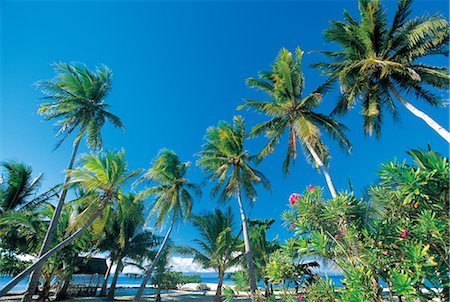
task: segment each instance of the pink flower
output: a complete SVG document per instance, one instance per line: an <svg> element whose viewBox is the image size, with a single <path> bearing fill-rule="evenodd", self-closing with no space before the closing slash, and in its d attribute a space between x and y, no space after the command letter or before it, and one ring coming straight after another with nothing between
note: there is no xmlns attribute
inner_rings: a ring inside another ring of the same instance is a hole
<svg viewBox="0 0 450 302"><path fill-rule="evenodd" d="M290 204L293 205L297 202L296 201L300 198L300 195L296 193L294 193L290 195L289 200Z"/></svg>
<svg viewBox="0 0 450 302"><path fill-rule="evenodd" d="M310 191L314 191L315 189L316 188L312 185L308 185L308 190Z"/></svg>
<svg viewBox="0 0 450 302"><path fill-rule="evenodd" d="M301 295L298 296L298 301L301 302L303 301L303 296Z"/></svg>
<svg viewBox="0 0 450 302"><path fill-rule="evenodd" d="M294 224L295 223L291 222L290 223L289 231L290 229L292 231L294 228Z"/></svg>
<svg viewBox="0 0 450 302"><path fill-rule="evenodd" d="M409 232L407 230L403 230L403 232L398 235L402 238L406 238L408 236Z"/></svg>

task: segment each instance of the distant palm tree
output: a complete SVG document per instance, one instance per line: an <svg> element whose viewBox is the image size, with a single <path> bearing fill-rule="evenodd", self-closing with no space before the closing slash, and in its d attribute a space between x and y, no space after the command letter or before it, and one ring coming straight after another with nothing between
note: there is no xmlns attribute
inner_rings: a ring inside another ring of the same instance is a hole
<svg viewBox="0 0 450 302"><path fill-rule="evenodd" d="M268 72L263 72L259 74L260 79L250 78L246 81L250 87L255 87L267 93L271 100L267 101L248 100L245 104L238 107L238 109L251 108L270 117L268 121L254 126L249 133L250 138L264 134L268 137L269 141L259 155L260 159L273 152L275 147L288 129L289 137L287 154L283 164L283 171L288 174L291 161L297 157L297 139L304 150L304 155L308 160L312 158L316 166L322 170L332 196L336 197L337 193L328 170L328 164L329 154L327 146L323 143L321 130L327 133L344 149L350 153L351 145L344 133L346 127L328 116L312 111L322 102L323 94L329 87L327 82L305 97L302 96L305 81L301 65L303 54L302 49L296 48L295 56L285 48L281 50L272 66L272 70Z"/></svg>
<svg viewBox="0 0 450 302"><path fill-rule="evenodd" d="M274 219L267 219L265 220L249 220L250 238L251 246L254 251L254 260L258 278L259 280L262 278L264 282L265 290L265 296L267 297L274 293L269 285L269 281L265 273L265 269L270 260L271 255L280 248L277 237L270 241L267 240L266 235L267 231L275 221Z"/></svg>
<svg viewBox="0 0 450 302"><path fill-rule="evenodd" d="M156 183L156 185L142 192L140 197L154 196L155 198L149 218L156 216L156 227L162 227L167 220L170 219L170 225L157 253L145 275L143 281L134 298L134 301L140 301L144 290L162 254L174 226L176 222L185 220L190 217L192 208L193 200L191 192L200 195L200 188L185 178L187 170L190 165L189 161L182 164L176 152L164 149L160 153L150 169L146 173L139 182L148 181Z"/></svg>
<svg viewBox="0 0 450 302"><path fill-rule="evenodd" d="M124 127L120 119L108 111L110 106L103 101L109 93L111 88L112 73L106 66L98 67L95 72L89 71L86 66L80 67L64 63L55 63L55 69L58 74L55 80L45 80L37 82L37 85L45 95L44 99L50 100L52 102L41 104L38 113L44 116L45 120L56 120L56 125L59 129L56 135L63 135L55 147L59 147L70 134L78 128L78 133L74 141L72 155L70 159L67 171L72 169L81 139L85 133L88 147L96 149L102 146L101 130L107 120L120 129ZM67 193L68 187L64 186L60 196L39 255L40 258L50 249L60 215ZM22 301L30 301L39 281L41 267L37 266L31 276L26 293ZM71 179L67 172L64 182L65 186Z"/></svg>
<svg viewBox="0 0 450 302"><path fill-rule="evenodd" d="M416 17L408 20L411 10L412 0L398 0L398 8L390 25L387 20L387 16L380 1L359 0L360 20L354 19L348 12L344 12L345 21L337 21L331 22L332 26L324 32L324 36L328 41L337 43L342 48L338 51L324 51L323 53L335 61L314 65L322 69L324 74L330 75L332 80L339 80L342 93L338 103L333 113L338 114L345 114L360 100L362 104L362 114L364 121L364 133L371 135L374 131L377 136L381 136L381 125L384 110L390 111L396 120L398 117L397 107L393 96L413 114L424 121L449 143L450 133L430 117L415 107L402 96L402 92L420 99L433 106L439 106L443 104L441 97L431 92L426 86L434 87L440 89L449 89L449 78L447 67L439 67L417 62L418 59L440 54L448 57L449 30L450 26L448 21L438 15Z"/></svg>
<svg viewBox="0 0 450 302"><path fill-rule="evenodd" d="M103 248L110 251L111 267L114 262L117 263L116 269L113 278L108 294L108 299L114 299L115 291L119 273L127 264L126 259L141 263L151 255L151 249L157 245L157 238L150 232L143 229L144 222L143 203L134 193L123 194L118 200L116 205L109 214L105 234L106 239L103 243ZM104 279L107 280L107 275Z"/></svg>
<svg viewBox="0 0 450 302"><path fill-rule="evenodd" d="M176 248L176 252L186 255L193 255L194 261L200 264L205 268L212 268L218 272L218 284L215 297L215 301L221 301L222 288L224 276L226 271L239 263L243 255L240 249L241 241L238 239L239 235L233 235L233 230L234 218L229 206L225 212L217 209L213 212L206 212L201 215L196 215L192 217L192 222L199 232L202 239L196 239L192 241L201 248L198 248L181 246Z"/></svg>
<svg viewBox="0 0 450 302"><path fill-rule="evenodd" d="M250 288L253 295L256 291L257 287L252 253L248 235L247 220L242 201L242 195L248 198L253 205L257 198L257 193L254 185L260 183L267 189L270 189L269 182L263 174L250 166L250 163L253 158L244 148L245 135L245 122L242 117L236 116L233 120L233 125L223 121L219 122L218 126L208 128L205 138L206 142L203 146L203 151L198 153L199 159L196 164L200 166L209 174L209 181L217 181L212 189L211 194L219 197L219 201L223 203L233 197L236 197L240 212L248 270L250 281Z"/></svg>
<svg viewBox="0 0 450 302"><path fill-rule="evenodd" d="M122 193L121 186L126 182L137 175L141 170L128 171L124 152L116 152L108 151L99 155L90 154L83 156L80 162L81 166L75 169L69 171L70 180L69 185L78 187L90 193L86 197L90 202L85 209L72 224L73 232L70 236L63 240L37 260L30 266L19 274L0 290L0 296L4 295L37 267L42 267L46 260L54 254L69 244L78 237L98 219L111 203L120 198ZM75 231L78 226L79 228Z"/></svg>

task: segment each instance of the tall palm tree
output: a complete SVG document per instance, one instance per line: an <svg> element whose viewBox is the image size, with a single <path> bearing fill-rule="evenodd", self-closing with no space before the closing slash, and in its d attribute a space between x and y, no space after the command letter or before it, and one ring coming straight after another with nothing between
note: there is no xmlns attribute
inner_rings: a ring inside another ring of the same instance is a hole
<svg viewBox="0 0 450 302"><path fill-rule="evenodd" d="M253 137L264 134L270 139L259 155L260 159L273 152L275 147L282 138L287 129L289 136L287 155L283 164L283 171L288 174L291 162L297 157L297 139L304 150L304 155L308 160L312 159L316 167L322 170L332 196L336 197L337 193L328 170L329 151L327 147L322 140L322 131L328 133L344 149L350 152L351 145L344 133L346 127L328 116L312 111L322 102L323 94L330 88L327 82L305 97L302 96L305 81L301 65L304 51L297 47L294 55L286 49L281 50L272 66L272 70L268 72L261 72L258 79L250 78L246 81L250 87L256 87L269 95L270 101L247 100L245 104L238 107L238 109L251 108L270 117L268 121L255 126L251 130L248 136Z"/></svg>
<svg viewBox="0 0 450 302"><path fill-rule="evenodd" d="M215 301L221 301L222 288L224 276L226 271L239 263L243 255L240 250L241 241L238 239L239 235L233 235L233 230L234 220L231 208L228 207L224 213L219 208L212 212L206 212L201 215L196 215L192 217L192 222L199 232L202 239L195 239L194 243L200 247L200 249L193 247L185 247L183 246L175 248L177 252L185 255L193 255L194 261L200 264L205 268L212 268L218 272L218 284L215 297Z"/></svg>
<svg viewBox="0 0 450 302"><path fill-rule="evenodd" d="M157 253L145 275L143 281L136 294L133 301L140 301L144 290L163 252L170 235L176 222L183 221L190 217L192 208L193 200L191 192L200 195L200 190L198 186L192 183L185 177L190 163L188 162L182 163L176 153L167 149L163 149L158 156L152 166L138 182L148 181L156 183L153 187L145 190L141 193L141 197L152 196L156 197L149 215L149 219L156 216L156 227L162 227L167 220L170 220L170 225Z"/></svg>
<svg viewBox="0 0 450 302"><path fill-rule="evenodd" d="M42 267L46 260L54 254L75 240L101 216L106 208L113 202L119 198L122 193L121 186L129 180L141 172L141 170L128 171L124 151L119 152L108 151L98 155L92 154L88 154L82 157L80 161L81 166L69 172L70 181L68 185L72 186L76 186L90 193L86 197L90 202L82 213L81 212L73 224L73 233L39 258L30 266L19 274L0 290L0 296L4 295L20 281L38 267Z"/></svg>
<svg viewBox="0 0 450 302"><path fill-rule="evenodd" d="M63 135L56 145L56 149L73 132L78 129L73 145L73 149L67 170L72 170L81 139L85 134L88 147L96 149L102 147L101 129L107 121L119 128L124 128L123 124L119 118L108 111L110 106L103 101L109 93L111 88L112 73L106 66L98 67L95 72L89 71L86 66L80 67L64 63L55 63L55 70L57 74L56 79L39 81L37 85L46 96L43 98L51 102L41 104L38 113L44 116L44 120L55 120L58 128L57 135ZM64 202L67 194L68 186L64 186L60 196L39 255L40 258L50 249ZM41 266L37 266L31 276L23 301L30 301L36 289L39 279ZM70 175L66 173L64 184L70 183Z"/></svg>
<svg viewBox="0 0 450 302"><path fill-rule="evenodd" d="M126 259L141 263L151 254L151 249L158 243L156 237L150 232L143 229L144 222L143 203L136 195L132 193L123 194L110 214L105 232L106 239L103 243L103 249L110 250L111 265L117 263L116 269L113 278L108 294L108 299L114 299L115 291L119 273L127 264Z"/></svg>
<svg viewBox="0 0 450 302"><path fill-rule="evenodd" d="M329 75L335 80L339 80L342 93L336 107L333 112L337 114L344 114L354 107L356 102L361 101L365 133L371 135L375 132L378 138L381 134L381 127L384 110L390 111L396 120L398 117L397 106L394 97L413 114L420 118L448 142L450 142L450 132L444 128L426 114L405 99L402 94L406 94L420 99L433 106L439 106L443 104L440 96L428 90L427 86L444 90L449 88L449 77L447 68L434 66L419 62L420 59L439 54L448 56L449 31L450 27L449 22L440 16L424 16L408 19L411 13L412 0L399 0L397 10L391 23L387 22L387 16L379 0L359 0L360 20L354 19L349 13L344 12L345 21L337 21L331 22L332 26L324 32L324 36L328 41L337 43L340 47L340 51L324 51L323 53L335 61L327 63L320 63L315 65L323 70L324 74Z"/></svg>
<svg viewBox="0 0 450 302"><path fill-rule="evenodd" d="M245 122L242 117L236 116L233 120L233 125L223 121L219 122L218 126L208 128L205 138L206 142L203 146L203 151L198 153L199 159L196 164L200 166L209 174L210 181L217 181L212 189L211 194L219 197L219 201L223 203L233 197L236 197L240 212L248 270L250 281L250 288L253 295L256 291L257 287L252 253L248 234L247 221L242 200L242 195L248 198L253 205L257 198L257 193L254 185L260 183L267 189L270 189L269 181L262 173L250 166L250 161L255 158L249 155L248 151L244 149L245 133Z"/></svg>

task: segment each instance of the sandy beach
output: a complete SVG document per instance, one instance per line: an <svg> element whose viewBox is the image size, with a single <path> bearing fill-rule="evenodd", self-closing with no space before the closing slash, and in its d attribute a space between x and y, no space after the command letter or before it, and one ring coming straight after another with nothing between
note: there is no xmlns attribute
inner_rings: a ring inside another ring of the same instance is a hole
<svg viewBox="0 0 450 302"><path fill-rule="evenodd" d="M191 301L208 302L214 300L214 292L210 291L206 292L202 291L172 290L167 293L161 294L162 301ZM72 298L64 301L76 302L81 301L98 302L111 301L107 299L102 297L79 297L77 298ZM21 300L22 295L13 295L15 296L1 297L0 301L17 302ZM115 298L115 301L132 301L133 296L120 296ZM142 301L155 301L156 295L152 295L144 296ZM244 302L251 301L248 297L239 297L235 299Z"/></svg>
<svg viewBox="0 0 450 302"><path fill-rule="evenodd" d="M210 290L197 290L198 283L189 283L182 286L177 290L170 290L161 294L162 301L193 301L206 302L213 301L217 284L213 283L206 283ZM98 302L111 301L104 297L74 297L63 301L76 302L80 301L91 302ZM17 293L15 294L11 294L5 297L0 297L0 302L20 302L22 295ZM116 296L114 301L132 301L134 296L130 296ZM245 293L240 293L240 296L234 299L244 302L251 301ZM144 295L142 301L155 301L156 297L155 293L150 295ZM133 288L136 286L130 285L122 285L117 288Z"/></svg>

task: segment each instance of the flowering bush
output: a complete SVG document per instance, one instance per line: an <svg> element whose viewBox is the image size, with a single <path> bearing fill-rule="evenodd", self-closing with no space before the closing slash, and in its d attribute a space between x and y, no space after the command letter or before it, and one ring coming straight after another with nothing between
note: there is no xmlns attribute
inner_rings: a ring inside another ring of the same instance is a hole
<svg viewBox="0 0 450 302"><path fill-rule="evenodd" d="M267 276L279 282L284 281L283 268L289 269L293 259L308 257L322 258L335 264L344 276L343 289L335 290L330 280L324 280L317 276L303 281L307 293L301 297L306 301L393 301L428 301L434 298L449 301L449 246L448 242L449 168L448 160L433 151L423 152L413 150L409 152L414 161L413 165L394 161L381 166L380 182L369 189L367 200L356 198L353 193L344 193L333 199L323 201L321 189L310 186L300 195L294 193L289 199L291 209L283 214L286 225L293 231L294 237L288 240L278 254L274 254L267 268ZM387 292L382 290L388 288Z"/></svg>

